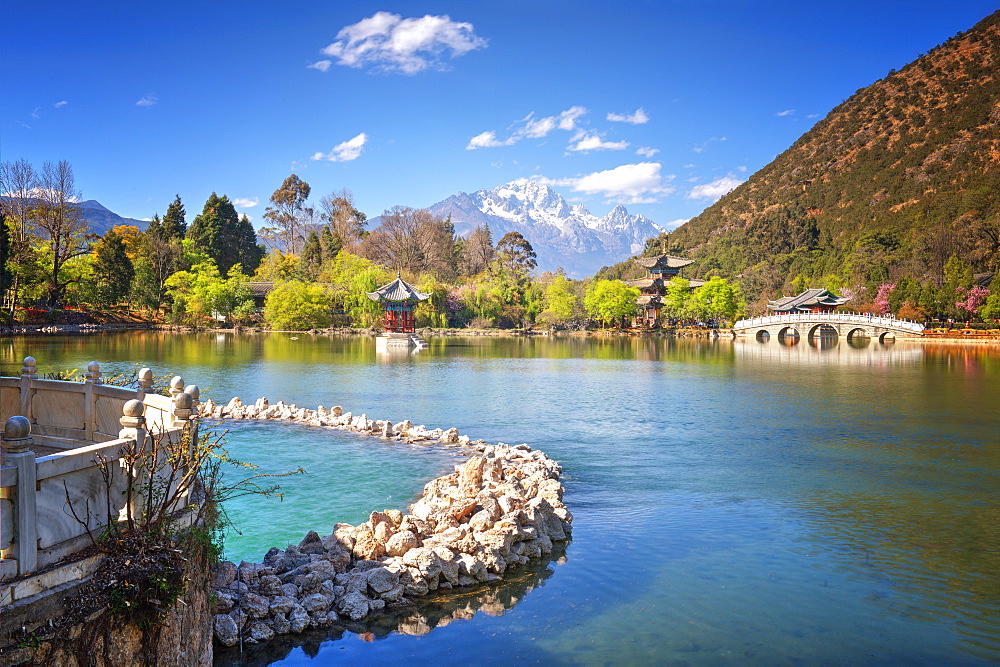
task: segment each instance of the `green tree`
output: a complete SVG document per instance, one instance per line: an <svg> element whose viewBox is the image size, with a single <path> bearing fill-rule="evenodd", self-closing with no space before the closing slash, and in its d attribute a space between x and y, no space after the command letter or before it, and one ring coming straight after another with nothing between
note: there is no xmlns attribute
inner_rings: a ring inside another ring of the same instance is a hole
<svg viewBox="0 0 1000 667"><path fill-rule="evenodd" d="M324 225L319 238L321 253L321 264L324 264L334 259L341 250L343 246L342 240L332 232L329 225Z"/></svg>
<svg viewBox="0 0 1000 667"><path fill-rule="evenodd" d="M391 280L391 273L384 266L342 250L327 266L324 275L331 288L334 304L347 315L356 327L369 327L377 323L381 315L381 309L378 303L369 298L366 294L374 291Z"/></svg>
<svg viewBox="0 0 1000 667"><path fill-rule="evenodd" d="M303 229L304 225L305 204L311 192L311 187L295 174L291 174L272 195L270 199L272 206L265 210L264 216L273 226L262 230L266 238L272 239L273 246L295 254L301 249L304 239Z"/></svg>
<svg viewBox="0 0 1000 667"><path fill-rule="evenodd" d="M572 318L576 313L578 301L570 283L563 275L556 275L550 284L544 288L543 301L545 308L540 315L540 319L550 324L564 323Z"/></svg>
<svg viewBox="0 0 1000 667"><path fill-rule="evenodd" d="M713 276L705 284L695 289L689 302L688 310L700 319L721 319L732 320L738 311L743 307L739 287L718 276Z"/></svg>
<svg viewBox="0 0 1000 667"><path fill-rule="evenodd" d="M305 278L309 281L315 281L320 272L323 260L323 253L320 238L315 231L310 231L302 250L301 255L301 267Z"/></svg>
<svg viewBox="0 0 1000 667"><path fill-rule="evenodd" d="M610 325L620 322L624 318L634 314L636 310L636 300L640 293L638 288L629 286L619 280L596 280L588 287L584 301L584 305L589 315Z"/></svg>
<svg viewBox="0 0 1000 667"><path fill-rule="evenodd" d="M264 316L267 323L273 330L306 330L314 328L328 328L332 323L331 298L324 286L292 280L277 284L272 292L266 297Z"/></svg>
<svg viewBox="0 0 1000 667"><path fill-rule="evenodd" d="M256 234L247 216L238 216L235 208L227 196L219 197L214 191L207 201L201 214L195 218L187 232L187 238L192 240L214 260L220 272L225 273L235 264L241 264L245 270L252 272L258 267L264 255L264 249L256 243Z"/></svg>
<svg viewBox="0 0 1000 667"><path fill-rule="evenodd" d="M14 274L11 259L11 239L7 216L0 210L0 295L5 295L12 286L14 281Z"/></svg>
<svg viewBox="0 0 1000 667"><path fill-rule="evenodd" d="M125 241L115 229L110 229L96 245L93 255L92 269L96 287L96 294L100 304L107 305L113 305L122 301L130 292L135 274L133 263L127 254Z"/></svg>
<svg viewBox="0 0 1000 667"><path fill-rule="evenodd" d="M682 319L688 317L687 305L691 294L690 280L680 277L674 277L665 284L665 294L662 301L663 305L662 312L663 315L670 318Z"/></svg>
<svg viewBox="0 0 1000 667"><path fill-rule="evenodd" d="M516 231L507 233L498 243L496 247L496 259L498 263L513 272L527 274L537 266L537 257L530 243L525 237Z"/></svg>
<svg viewBox="0 0 1000 667"><path fill-rule="evenodd" d="M161 223L156 230L156 236L165 241L179 241L185 237L187 232L186 213L184 206L179 195L176 195L174 201L169 205ZM152 228L152 222L150 228L147 228L147 234Z"/></svg>

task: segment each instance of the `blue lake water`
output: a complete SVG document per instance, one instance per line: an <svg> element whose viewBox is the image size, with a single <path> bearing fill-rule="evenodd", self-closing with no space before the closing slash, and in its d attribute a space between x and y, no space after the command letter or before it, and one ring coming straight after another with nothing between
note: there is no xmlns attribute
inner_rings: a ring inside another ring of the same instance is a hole
<svg viewBox="0 0 1000 667"><path fill-rule="evenodd" d="M4 375L16 374L26 353L36 357L41 372L80 367L97 358L105 371L126 372L147 364L158 374L180 374L218 401L267 397L308 407L340 405L358 415L457 429L475 438L536 446L563 464L566 503L575 516L573 541L552 560L492 589L458 592L385 621L372 636L340 631L302 635L245 657L221 656L220 662L299 664L412 662L498 664L526 661L557 664L868 663L989 663L1000 658L1000 349L909 344L822 345L641 338L432 338L430 348L413 355L378 355L371 340L359 337L129 334L82 337L14 338L0 343ZM229 450L273 473L303 467L307 474L283 480L284 502L245 498L231 509L243 534L228 536L228 557L259 561L268 548L298 541L310 528L327 535L337 521L360 523L372 509L405 508L428 479L449 470L457 460L441 449L392 445L335 431L288 425L233 423Z"/></svg>

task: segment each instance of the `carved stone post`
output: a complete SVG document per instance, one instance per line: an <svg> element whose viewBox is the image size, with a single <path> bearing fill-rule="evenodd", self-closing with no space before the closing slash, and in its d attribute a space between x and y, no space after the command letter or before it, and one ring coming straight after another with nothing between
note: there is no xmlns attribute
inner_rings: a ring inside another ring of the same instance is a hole
<svg viewBox="0 0 1000 667"><path fill-rule="evenodd" d="M133 399L126 402L123 407L123 415L119 420L122 427L119 433L119 438L134 439L137 445L136 450L140 450L145 442L147 434L146 421L144 415L144 404L139 400Z"/></svg>
<svg viewBox="0 0 1000 667"><path fill-rule="evenodd" d="M138 387L137 392L137 400L144 401L145 397L151 390L153 383L153 374L150 368L143 368L138 371L137 378Z"/></svg>
<svg viewBox="0 0 1000 667"><path fill-rule="evenodd" d="M103 384L102 378L103 374L101 370L100 365L97 361L91 361L88 365L86 375L85 373L86 383L91 384Z"/></svg>
<svg viewBox="0 0 1000 667"><path fill-rule="evenodd" d="M184 389L184 393L188 394L192 399L192 403L191 407L193 414L197 414L197 409L200 404L200 389L197 385L191 384L193 385L187 385Z"/></svg>
<svg viewBox="0 0 1000 667"><path fill-rule="evenodd" d="M38 536L37 531L36 478L35 454L29 449L33 442L30 432L30 422L24 416L12 416L6 422L1 441L5 461L14 465L17 470L17 482L15 500L15 520L16 530L15 552L18 564L18 573L22 575L34 571L37 567Z"/></svg>
<svg viewBox="0 0 1000 667"><path fill-rule="evenodd" d="M96 414L95 405L94 386L103 384L102 375L100 364L96 361L91 361L88 365L85 375L84 396L84 428L87 440L93 441L96 428Z"/></svg>
<svg viewBox="0 0 1000 667"><path fill-rule="evenodd" d="M176 398L176 396L184 391L184 382L182 376L174 376L170 383L170 394L172 398Z"/></svg>
<svg viewBox="0 0 1000 667"><path fill-rule="evenodd" d="M20 391L20 413L30 420L32 417L31 405L32 389L32 381L37 379L37 374L36 361L32 356L26 356L23 361L23 365L21 370Z"/></svg>

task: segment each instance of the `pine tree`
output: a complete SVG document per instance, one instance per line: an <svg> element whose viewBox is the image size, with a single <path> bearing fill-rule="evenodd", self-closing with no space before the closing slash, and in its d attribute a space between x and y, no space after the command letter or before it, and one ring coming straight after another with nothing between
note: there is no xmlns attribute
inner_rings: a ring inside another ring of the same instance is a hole
<svg viewBox="0 0 1000 667"><path fill-rule="evenodd" d="M94 253L93 270L97 287L97 295L100 302L105 305L111 305L121 302L129 293L135 273L134 267L126 252L126 246L123 239L113 228L107 232L97 246Z"/></svg>
<svg viewBox="0 0 1000 667"><path fill-rule="evenodd" d="M323 228L319 238L321 249L323 263L333 260L341 250L343 245L341 239L332 232L330 226L326 224Z"/></svg>
<svg viewBox="0 0 1000 667"><path fill-rule="evenodd" d="M320 239L315 231L310 231L302 250L301 257L301 267L306 280L314 282L319 274L323 259Z"/></svg>
<svg viewBox="0 0 1000 667"><path fill-rule="evenodd" d="M201 214L195 218L187 231L187 238L191 239L197 248L205 252L215 263L220 273L225 275L234 264L241 264L244 271L253 274L264 255L264 248L256 244L256 233L246 215L240 217L227 196L219 197L214 191L207 201Z"/></svg>
<svg viewBox="0 0 1000 667"><path fill-rule="evenodd" d="M185 220L186 212L179 195L176 195L174 201L168 206L167 211L163 219L160 235L163 240L179 240L185 237L188 227Z"/></svg>

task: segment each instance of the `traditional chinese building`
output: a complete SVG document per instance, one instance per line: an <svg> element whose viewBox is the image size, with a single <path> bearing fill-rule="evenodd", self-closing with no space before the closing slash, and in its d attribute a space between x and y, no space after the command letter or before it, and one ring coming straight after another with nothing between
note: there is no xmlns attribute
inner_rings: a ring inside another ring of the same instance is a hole
<svg viewBox="0 0 1000 667"><path fill-rule="evenodd" d="M397 273L397 279L372 293L367 293L368 297L375 301L379 302L383 309L383 325L386 333L397 333L412 334L414 330L414 310L418 302L428 299L430 295L421 292L407 283Z"/></svg>
<svg viewBox="0 0 1000 667"><path fill-rule="evenodd" d="M796 296L785 297L768 303L768 309L778 314L791 313L822 313L831 312L838 306L843 305L850 300L846 297L840 297L826 289L815 288L808 289Z"/></svg>
<svg viewBox="0 0 1000 667"><path fill-rule="evenodd" d="M640 291L640 295L637 299L639 314L634 323L641 326L653 326L658 320L666 289L666 283L679 275L680 269L693 263L695 260L667 255L661 255L653 257L638 257L634 261L648 270L648 277L630 281L626 281L626 285L637 287ZM704 283L698 281L691 281L691 287L697 287Z"/></svg>

